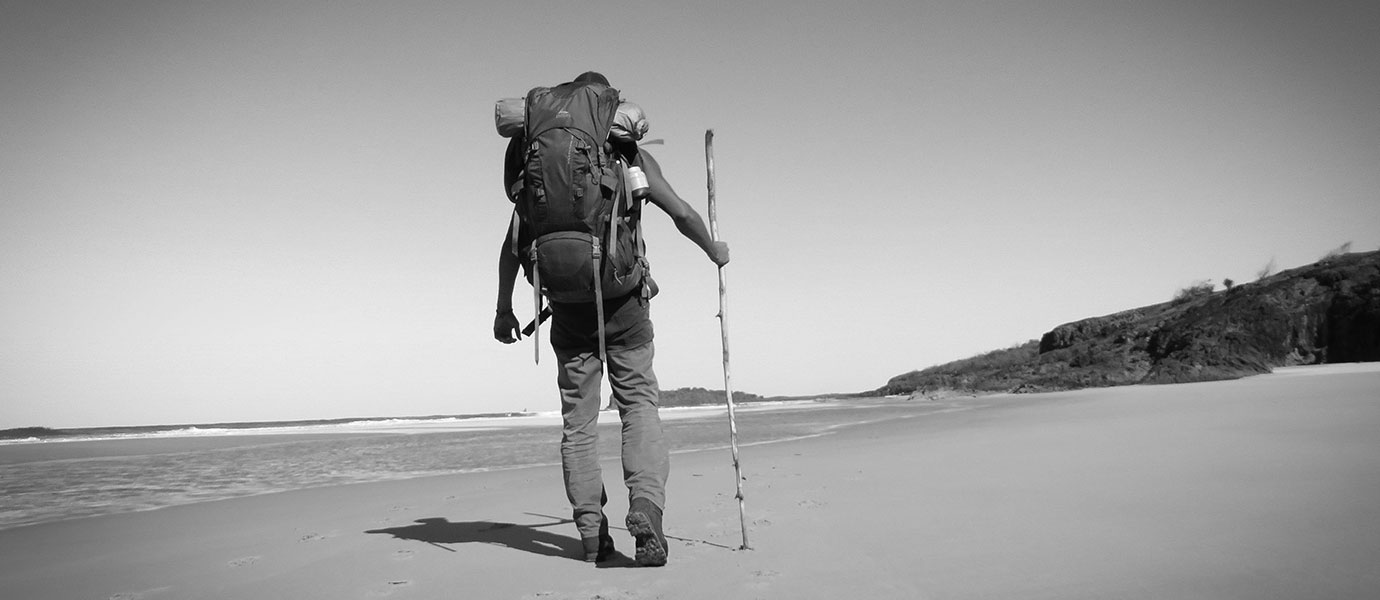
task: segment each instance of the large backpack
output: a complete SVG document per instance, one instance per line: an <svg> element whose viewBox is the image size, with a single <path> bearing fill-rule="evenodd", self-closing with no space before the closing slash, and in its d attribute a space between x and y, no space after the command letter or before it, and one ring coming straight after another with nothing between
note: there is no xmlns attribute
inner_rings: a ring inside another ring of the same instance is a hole
<svg viewBox="0 0 1380 600"><path fill-rule="evenodd" d="M600 352L604 359L603 300L629 295L642 286L645 267L639 234L640 204L626 193L625 169L636 157L636 143L614 146L608 139L619 104L619 91L599 83L568 83L552 88L538 87L527 93L520 149L520 173L509 176L515 208L512 235L513 246L534 289L536 323L540 322L542 296L560 303L595 303L598 317ZM539 338L539 326L534 328L534 337Z"/></svg>

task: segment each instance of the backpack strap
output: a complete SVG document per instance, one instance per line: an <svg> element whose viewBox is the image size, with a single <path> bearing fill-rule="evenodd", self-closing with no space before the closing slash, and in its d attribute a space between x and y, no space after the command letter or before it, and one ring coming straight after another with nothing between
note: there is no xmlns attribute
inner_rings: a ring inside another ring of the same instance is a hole
<svg viewBox="0 0 1380 600"><path fill-rule="evenodd" d="M633 250L636 260L640 265L642 272L642 280L639 285L641 297L643 301L649 300L655 294L654 285L650 272L650 266L646 256L645 241L643 237L642 218L642 211L646 201L632 197L632 191L625 181L623 192L627 206L627 211L630 216L633 236ZM628 160L628 165L640 167L641 155L637 151L637 147L633 145L633 154Z"/></svg>
<svg viewBox="0 0 1380 600"><path fill-rule="evenodd" d="M520 231L521 223L520 218L515 207L512 216L510 226L510 250L513 256L521 258L520 247Z"/></svg>
<svg viewBox="0 0 1380 600"><path fill-rule="evenodd" d="M532 337L534 342L534 364L539 364L540 350L540 330L542 303L540 275L540 270L537 266L537 252L534 244L531 250L532 274L532 283L534 303L534 310L533 329Z"/></svg>
<svg viewBox="0 0 1380 600"><path fill-rule="evenodd" d="M621 161L614 161L614 168L618 171L617 178L624 193L620 193L616 198L612 199L613 205L609 213L608 239L609 255L611 261L616 258L618 246L618 239L617 234L620 208L623 204L623 197L626 192L625 170L622 165ZM601 272L596 268L596 278L601 277Z"/></svg>
<svg viewBox="0 0 1380 600"><path fill-rule="evenodd" d="M592 245L594 276L595 301L598 337L599 355L601 363L601 368L607 372L607 359L605 325L604 321L605 317L601 282L602 278L601 272L602 252L599 237L592 237Z"/></svg>

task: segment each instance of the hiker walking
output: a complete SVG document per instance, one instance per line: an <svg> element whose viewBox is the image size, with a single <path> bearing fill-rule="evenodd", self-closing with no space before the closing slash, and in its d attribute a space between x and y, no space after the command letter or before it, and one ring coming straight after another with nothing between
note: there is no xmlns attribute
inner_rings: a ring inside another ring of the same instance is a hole
<svg viewBox="0 0 1380 600"><path fill-rule="evenodd" d="M680 233L700 247L717 266L730 262L727 243L713 241L700 215L670 187L656 161L636 144L648 128L639 108L622 100L603 75L589 71L569 82L552 88L534 88L523 100L500 101L496 115L500 133L511 136L505 160L505 189L516 208L500 253L495 339L512 344L524 334L511 308L514 283L520 265L534 289L534 320L531 333L539 344L543 297L552 318L550 341L557 360L563 424L561 451L565 486L587 562L610 559L616 551L602 507L608 502L596 449L601 379L606 371L622 424L621 459L630 504L625 523L636 544L635 560L642 566L662 566L667 561L667 545L661 525L670 458L658 413L659 388L653 370L653 330L648 307L657 289L648 271L639 222L644 199L670 216Z"/></svg>

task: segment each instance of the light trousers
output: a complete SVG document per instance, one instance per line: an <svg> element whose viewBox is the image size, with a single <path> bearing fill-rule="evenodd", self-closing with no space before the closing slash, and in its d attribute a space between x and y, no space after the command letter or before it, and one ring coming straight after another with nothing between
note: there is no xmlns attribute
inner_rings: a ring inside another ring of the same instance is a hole
<svg viewBox="0 0 1380 600"><path fill-rule="evenodd" d="M640 497L649 500L662 509L665 505L665 486L669 473L669 454L658 412L659 387L652 368L654 345L648 342L632 348L612 347L607 349L609 379L613 400L621 420L621 455L624 481L629 493L629 501ZM607 501L599 459L597 422L601 403L601 383L604 367L597 352L570 352L557 348L558 380L562 405L563 429L561 452L565 486L573 511L573 516L582 538L597 537L603 517L602 507Z"/></svg>

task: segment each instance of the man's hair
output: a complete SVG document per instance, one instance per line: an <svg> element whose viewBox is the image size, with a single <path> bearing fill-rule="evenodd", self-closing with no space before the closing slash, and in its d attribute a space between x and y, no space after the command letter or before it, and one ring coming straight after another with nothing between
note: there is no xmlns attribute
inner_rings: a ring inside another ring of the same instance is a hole
<svg viewBox="0 0 1380 600"><path fill-rule="evenodd" d="M593 71L588 71L581 74L574 79L573 82L580 83L596 83L609 86L610 84L607 78L601 73Z"/></svg>

